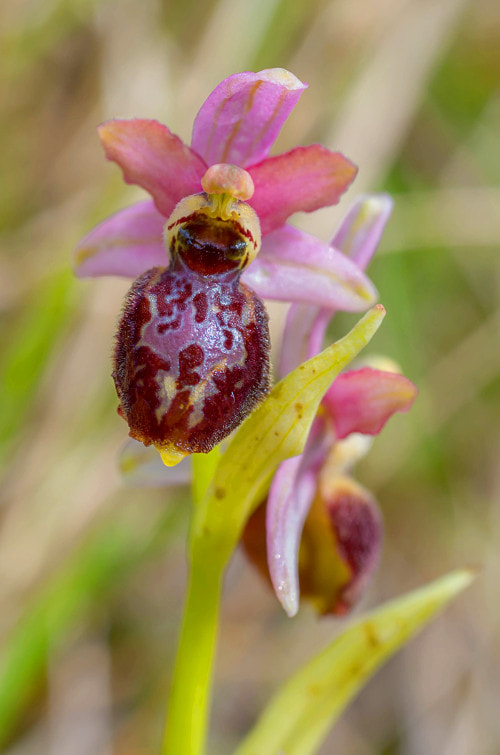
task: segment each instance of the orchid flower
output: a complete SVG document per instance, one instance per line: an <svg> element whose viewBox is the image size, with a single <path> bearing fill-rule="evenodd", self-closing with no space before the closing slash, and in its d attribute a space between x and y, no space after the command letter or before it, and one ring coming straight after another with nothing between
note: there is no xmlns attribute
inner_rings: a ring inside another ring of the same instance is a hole
<svg viewBox="0 0 500 755"><path fill-rule="evenodd" d="M246 554L259 571L274 587L278 597L289 616L298 611L299 594L310 600L321 614L345 614L357 603L377 565L381 547L383 527L381 514L373 495L352 478L352 468L370 449L373 438L395 412L408 412L416 396L416 389L412 382L400 374L389 360L373 361L384 369L368 366L340 373L326 393L313 426L304 453L281 463L274 476L267 500L251 516L244 531L242 541ZM165 468L156 452L133 440L128 440L120 458L121 473L127 485L143 487L175 487L190 484L192 472L189 459L184 459L174 470Z"/></svg>
<svg viewBox="0 0 500 755"><path fill-rule="evenodd" d="M386 362L382 370L365 367L340 374L325 395L303 454L281 463L276 473L265 505L256 511L247 526L244 541L247 552L262 573L269 576L278 597L290 616L298 611L299 587L304 596L311 598L320 612L340 614L347 612L357 601L377 563L382 540L382 519L373 496L350 477L351 468L369 449L372 436L377 435L394 412L409 410L416 396L415 386ZM349 256L364 270L376 249L392 208L392 200L386 195L359 196L332 241L332 247ZM321 350L326 329L334 313L318 306L293 305L289 312L284 334L280 367L284 374Z"/></svg>
<svg viewBox="0 0 500 755"><path fill-rule="evenodd" d="M283 68L235 75L222 82L208 97L195 119L190 148L156 120L107 120L98 130L107 158L119 164L126 182L140 185L153 197L112 216L88 234L76 248L75 269L81 277L106 275L139 276L129 291L118 331L113 375L120 402L119 411L129 424L130 435L147 445L154 444L166 465L178 463L187 453L207 452L229 434L256 405L269 386L269 351L267 317L259 297L319 305L330 310L362 311L376 300L376 290L356 263L329 245L284 223L291 214L336 204L353 179L357 168L342 155L318 145L299 147L277 157L268 157L269 149L306 86Z"/></svg>
<svg viewBox="0 0 500 755"><path fill-rule="evenodd" d="M320 613L346 614L359 599L377 564L382 540L382 519L375 498L351 477L352 466L370 449L372 436L378 434L392 414L409 410L416 396L415 386L401 374L368 367L344 372L336 378L327 392L312 427L304 453L280 463L274 478L267 499L250 518L243 537L246 552L262 574L269 578L281 603L291 617L298 611L299 591L312 601Z"/></svg>

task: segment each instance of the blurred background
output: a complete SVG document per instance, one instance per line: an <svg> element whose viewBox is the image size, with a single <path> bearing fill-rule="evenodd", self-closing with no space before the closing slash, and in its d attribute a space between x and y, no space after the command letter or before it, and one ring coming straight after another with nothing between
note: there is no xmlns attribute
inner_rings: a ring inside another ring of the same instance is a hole
<svg viewBox="0 0 500 755"><path fill-rule="evenodd" d="M284 128L274 151L316 141L345 152L360 168L357 180L339 206L295 219L302 228L329 239L353 197L360 191L391 191L396 210L369 271L389 314L369 350L391 356L421 391L411 413L393 418L357 471L357 478L374 492L385 515L386 537L382 564L361 608L367 609L460 566L475 563L482 571L474 586L379 673L347 711L321 750L323 755L492 755L500 752L500 464L500 318L498 246L500 235L500 5L492 0L251 0L3 0L0 6L0 123L2 166L0 177L0 498L0 750L11 755L137 755L157 752L181 611L185 576L184 544L189 507L183 491L126 488L121 482L116 459L126 437L110 376L110 352L115 324L127 280L76 281L69 262L74 244L93 224L144 195L122 183L119 170L104 160L94 127L113 116L156 117L189 142L192 119L206 96L221 79L234 72L281 66L311 85ZM317 618L306 606L290 621L239 553L227 577L216 676L210 752L230 754L280 681L343 627L343 621ZM335 320L332 337L340 336L357 318L343 314ZM285 308L272 307L277 341Z"/></svg>

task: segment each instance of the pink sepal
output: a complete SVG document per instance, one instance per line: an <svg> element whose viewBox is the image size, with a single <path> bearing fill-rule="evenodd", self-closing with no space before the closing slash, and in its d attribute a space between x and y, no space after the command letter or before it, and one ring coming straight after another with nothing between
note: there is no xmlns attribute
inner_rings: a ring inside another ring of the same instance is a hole
<svg viewBox="0 0 500 755"><path fill-rule="evenodd" d="M395 412L407 412L412 405L417 394L417 389L410 380L399 374L366 367L361 369L349 371L339 375L325 395L322 403L332 418L337 439L341 439L352 433L360 433L370 435L377 435Z"/></svg>
<svg viewBox="0 0 500 755"><path fill-rule="evenodd" d="M349 257L361 270L365 270L375 251L393 207L393 201L389 195L383 194L361 195L355 200L332 241L331 246ZM287 316L281 352L280 374L285 375L305 360L315 355L321 350L325 334L334 312L316 306L308 308L301 305L292 305Z"/></svg>
<svg viewBox="0 0 500 755"><path fill-rule="evenodd" d="M359 195L354 202L332 241L333 246L348 256L364 271L367 267L379 243L386 224L393 209L393 199L387 194Z"/></svg>
<svg viewBox="0 0 500 755"><path fill-rule="evenodd" d="M247 169L255 184L255 192L250 202L258 214L263 235L284 225L289 216L298 211L310 212L337 203L357 174L357 167L340 153L333 152L318 144L305 147L298 147L286 153L270 158Z"/></svg>
<svg viewBox="0 0 500 755"><path fill-rule="evenodd" d="M283 345L280 354L279 373L282 378L299 365L318 353L322 350L325 334L332 315L332 310L318 308L307 304L292 304L287 315L282 341Z"/></svg>
<svg viewBox="0 0 500 755"><path fill-rule="evenodd" d="M117 163L121 168L126 183L139 185L151 194L159 211L167 218L181 198L201 191L200 181L207 168L203 160L166 127L155 120L142 119L122 120L117 119L107 121L99 126L98 131L107 158Z"/></svg>
<svg viewBox="0 0 500 755"><path fill-rule="evenodd" d="M280 464L276 472L268 495L266 514L266 535L269 573L277 596L289 616L294 616L298 612L299 595L298 553L303 526L315 494L319 471L326 458L331 439L325 429L322 420L316 419L312 426L303 454L286 460Z"/></svg>
<svg viewBox="0 0 500 755"><path fill-rule="evenodd" d="M75 272L80 277L93 277L113 275L135 278L148 269L157 266L167 266L169 261L167 252L162 241L162 236L165 219L158 211L152 201L148 200L134 205L111 216L98 225L81 240L76 248L74 255Z"/></svg>
<svg viewBox="0 0 500 755"><path fill-rule="evenodd" d="M264 238L261 251L243 276L243 280L262 297L278 300L307 303L330 309L341 309L347 311L363 311L376 301L377 294L373 285L352 261L320 240L291 226L287 225Z"/></svg>
<svg viewBox="0 0 500 755"><path fill-rule="evenodd" d="M193 127L192 146L209 164L220 163L230 163L244 167L260 161L266 157L282 126L307 85L283 69L269 69L257 73L247 72L232 75L219 84L206 100L197 115Z"/></svg>
<svg viewBox="0 0 500 755"><path fill-rule="evenodd" d="M298 552L303 525L315 493L316 485L315 475L311 473L299 474L302 455L282 462L275 474L268 498L266 521L268 564L271 578L275 592L287 614L291 617L297 613L299 601Z"/></svg>

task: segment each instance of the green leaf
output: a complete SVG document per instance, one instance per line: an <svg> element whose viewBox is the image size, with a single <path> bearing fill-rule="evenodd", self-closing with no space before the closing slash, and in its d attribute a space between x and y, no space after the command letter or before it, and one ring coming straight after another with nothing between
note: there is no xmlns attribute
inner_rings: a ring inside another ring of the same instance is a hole
<svg viewBox="0 0 500 755"><path fill-rule="evenodd" d="M252 731L238 749L236 755L307 755L315 752L332 726L349 702L379 666L401 647L456 595L469 585L474 576L469 570L454 572L420 589L387 604L345 630L334 642L297 672L275 696Z"/></svg>
<svg viewBox="0 0 500 755"><path fill-rule="evenodd" d="M4 348L0 363L0 461L3 463L30 407L36 389L54 349L67 325L73 303L74 281L69 271L65 269L55 273L40 285L38 290L30 293L19 319L10 330L6 330L8 341Z"/></svg>
<svg viewBox="0 0 500 755"><path fill-rule="evenodd" d="M204 499L194 513L191 535L191 547L201 559L207 549L212 559L216 553L220 564L224 564L238 541L246 521L252 511L265 497L271 478L279 463L302 452L312 423L323 395L339 372L353 359L370 340L380 325L385 313L383 305L376 305L362 318L346 336L296 369L277 384L268 396L241 426L222 455L211 484Z"/></svg>

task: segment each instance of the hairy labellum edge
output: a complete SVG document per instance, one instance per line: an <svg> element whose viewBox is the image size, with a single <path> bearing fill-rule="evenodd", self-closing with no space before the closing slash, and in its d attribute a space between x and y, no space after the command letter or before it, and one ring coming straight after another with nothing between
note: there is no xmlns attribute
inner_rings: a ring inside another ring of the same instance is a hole
<svg viewBox="0 0 500 755"><path fill-rule="evenodd" d="M128 422L131 436L147 445L154 443L158 448L184 453L208 452L244 420L269 389L269 342L268 317L263 304L254 292L239 282L239 275L234 273L206 278L178 264L169 269L153 268L138 278L128 293L117 333L113 375L120 403L120 413Z"/></svg>

